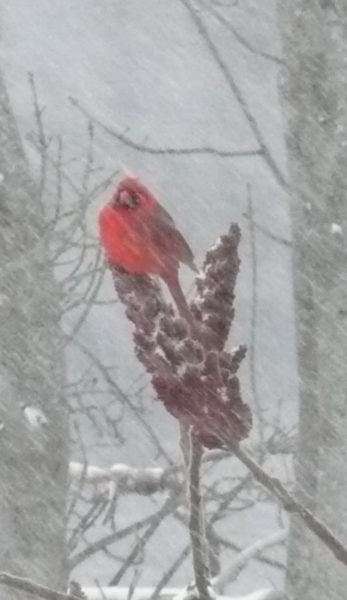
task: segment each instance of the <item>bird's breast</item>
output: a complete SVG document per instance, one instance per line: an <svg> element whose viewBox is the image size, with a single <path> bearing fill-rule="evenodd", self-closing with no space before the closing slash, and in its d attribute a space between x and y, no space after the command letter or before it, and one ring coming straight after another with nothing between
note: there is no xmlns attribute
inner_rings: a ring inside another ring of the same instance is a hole
<svg viewBox="0 0 347 600"><path fill-rule="evenodd" d="M108 205L100 212L99 219L100 237L107 257L112 263L123 268L128 272L134 274L156 274L160 275L163 271L163 260L156 248L151 243L149 233L144 219L141 215L121 214Z"/></svg>

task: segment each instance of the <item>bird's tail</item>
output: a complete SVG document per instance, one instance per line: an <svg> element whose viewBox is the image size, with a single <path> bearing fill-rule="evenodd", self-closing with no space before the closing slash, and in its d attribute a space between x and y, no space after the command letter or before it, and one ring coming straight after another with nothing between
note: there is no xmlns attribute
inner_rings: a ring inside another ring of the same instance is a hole
<svg viewBox="0 0 347 600"><path fill-rule="evenodd" d="M194 320L181 287L177 271L168 275L163 276L163 278L168 287L172 297L177 307L179 313L181 317L185 319L192 325L194 324Z"/></svg>

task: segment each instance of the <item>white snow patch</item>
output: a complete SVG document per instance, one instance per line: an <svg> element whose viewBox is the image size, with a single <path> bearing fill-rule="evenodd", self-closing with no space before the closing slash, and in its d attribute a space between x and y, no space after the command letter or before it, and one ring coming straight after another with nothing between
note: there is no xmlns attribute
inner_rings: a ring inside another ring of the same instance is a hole
<svg viewBox="0 0 347 600"><path fill-rule="evenodd" d="M38 429L48 424L48 420L44 413L40 408L33 406L28 405L23 408L24 415L27 421L34 429Z"/></svg>
<svg viewBox="0 0 347 600"><path fill-rule="evenodd" d="M154 357L158 357L163 359L166 360L166 356L163 350L160 346L157 346L154 353Z"/></svg>
<svg viewBox="0 0 347 600"><path fill-rule="evenodd" d="M99 467L88 465L86 468L83 463L71 461L69 465L69 475L72 480L77 480L81 479L84 472L84 477L86 481L93 482L103 479L107 478L108 475L106 470Z"/></svg>
<svg viewBox="0 0 347 600"><path fill-rule="evenodd" d="M332 223L330 227L330 231L332 235L335 235L341 237L343 236L343 231L342 226L336 223Z"/></svg>
<svg viewBox="0 0 347 600"><path fill-rule="evenodd" d="M83 587L83 590L89 600L126 600L129 596L129 588L116 586L118 587L103 587L102 589L94 587ZM279 600L284 597L279 592L269 589L261 589L246 595L240 596L227 596L217 595L209 588L212 597L221 600ZM175 598L175 600L187 600L192 597L193 590L189 589L169 588L164 588L160 593L159 598L169 596ZM154 588L139 587L134 590L132 598L135 600L149 600L153 593ZM197 597L195 591L195 598Z"/></svg>
<svg viewBox="0 0 347 600"><path fill-rule="evenodd" d="M202 271L197 275L196 274L195 280L198 282L202 282L206 280L206 273Z"/></svg>

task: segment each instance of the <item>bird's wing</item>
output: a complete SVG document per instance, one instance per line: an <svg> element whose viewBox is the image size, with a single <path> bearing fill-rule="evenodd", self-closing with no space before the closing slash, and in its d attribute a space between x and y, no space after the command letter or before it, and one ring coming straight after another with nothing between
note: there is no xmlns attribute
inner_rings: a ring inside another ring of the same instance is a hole
<svg viewBox="0 0 347 600"><path fill-rule="evenodd" d="M152 215L154 216L164 224L173 228L176 229L176 226L174 221L172 217L171 216L161 204L157 203L154 209L153 210Z"/></svg>
<svg viewBox="0 0 347 600"><path fill-rule="evenodd" d="M187 265L196 271L198 271L194 263L194 257L191 249L182 235L177 229L174 221L168 212L159 204L150 215L149 229L151 238L155 246L162 249L163 254L171 255L174 259Z"/></svg>

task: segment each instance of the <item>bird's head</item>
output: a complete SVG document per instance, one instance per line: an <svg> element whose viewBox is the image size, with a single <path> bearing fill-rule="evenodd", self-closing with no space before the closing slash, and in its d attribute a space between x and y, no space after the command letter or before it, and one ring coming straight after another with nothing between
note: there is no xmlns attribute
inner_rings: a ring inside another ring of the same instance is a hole
<svg viewBox="0 0 347 600"><path fill-rule="evenodd" d="M134 177L125 177L119 184L114 195L112 196L111 205L116 209L128 211L133 211L139 208L149 208L154 205L156 201L149 191L144 185L140 183L138 179Z"/></svg>

